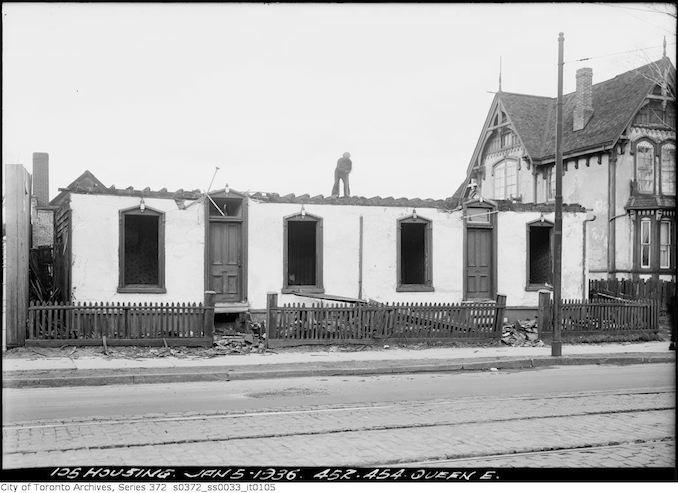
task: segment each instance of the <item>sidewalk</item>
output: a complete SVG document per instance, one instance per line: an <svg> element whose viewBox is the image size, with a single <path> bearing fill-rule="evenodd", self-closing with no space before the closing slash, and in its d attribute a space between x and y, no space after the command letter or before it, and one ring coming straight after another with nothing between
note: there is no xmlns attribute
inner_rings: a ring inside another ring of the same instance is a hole
<svg viewBox="0 0 678 493"><path fill-rule="evenodd" d="M3 358L3 387L46 387L229 380L312 376L358 375L400 373L468 371L532 368L563 365L619 364L634 364L675 362L675 351L668 351L668 341L636 343L582 344L563 345L562 357L551 357L551 347L512 347L506 346L486 347L409 349L400 348L362 351L319 351L233 355L220 356L211 358L182 358L172 357L141 359L110 358L104 355L73 358L66 357L24 358Z"/></svg>

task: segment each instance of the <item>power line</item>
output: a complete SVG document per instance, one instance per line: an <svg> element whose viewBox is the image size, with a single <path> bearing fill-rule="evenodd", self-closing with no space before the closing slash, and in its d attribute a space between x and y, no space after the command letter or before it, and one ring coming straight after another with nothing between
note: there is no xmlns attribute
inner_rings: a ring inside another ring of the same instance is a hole
<svg viewBox="0 0 678 493"><path fill-rule="evenodd" d="M662 45L654 46L625 51L606 54L591 57L587 57L578 59L569 60L563 63L568 63L584 61L612 56L631 53L641 51L658 48L662 48ZM667 43L667 45L674 45L677 43Z"/></svg>
<svg viewBox="0 0 678 493"><path fill-rule="evenodd" d="M600 6L607 7L624 9L628 10L632 10L649 13L661 14L668 15L673 15L669 12L665 12L657 10L651 10L631 7L609 4L599 4Z"/></svg>

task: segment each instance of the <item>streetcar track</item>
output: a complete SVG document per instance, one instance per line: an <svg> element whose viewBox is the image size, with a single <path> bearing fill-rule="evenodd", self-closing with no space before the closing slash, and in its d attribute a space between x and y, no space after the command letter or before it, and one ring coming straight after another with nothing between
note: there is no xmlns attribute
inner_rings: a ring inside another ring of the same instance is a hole
<svg viewBox="0 0 678 493"><path fill-rule="evenodd" d="M628 445L639 445L657 443L670 442L675 441L675 437L669 436L647 440L638 440L620 441L602 442L598 444L586 444L581 446L569 447L553 447L516 451L508 453L484 455L471 455L453 454L442 457L414 459L403 460L389 464L392 467L404 467L427 466L433 466L440 463L474 461L491 460L505 458L526 457L538 455L543 455L554 454L572 451L574 452L600 450ZM366 465L366 467L375 467L382 464Z"/></svg>
<svg viewBox="0 0 678 493"><path fill-rule="evenodd" d="M231 418L257 417L263 416L342 412L356 410L368 410L401 407L406 406L410 407L425 406L445 406L451 404L464 404L478 402L487 402L489 398L472 396L456 399L438 399L430 401L414 401L400 402L384 401L361 406L357 406L349 404L330 407L322 407L316 406L291 409L270 408L257 411L245 412L211 412L175 413L180 415L154 414L147 414L132 418L120 417L90 417L77 419L54 421L39 421L33 425L22 422L2 426L5 431L66 427L74 425L85 426L97 426L103 423L108 424L125 424L144 423L151 421L159 423L164 422L198 421ZM644 388L638 388L619 390L589 391L577 393L555 394L543 396L529 395L494 398L489 399L495 402L542 400L573 399L597 396L630 395L658 395L675 393L675 388L667 387L661 387L655 391Z"/></svg>
<svg viewBox="0 0 678 493"><path fill-rule="evenodd" d="M31 454L55 452L71 452L81 450L108 450L120 448L135 448L147 446L160 446L223 442L243 440L331 435L343 433L404 430L492 423L544 420L551 419L603 415L642 413L673 410L675 406L643 408L621 410L593 411L577 413L556 414L545 416L532 416L450 422L423 423L411 425L380 425L365 427L339 428L330 430L323 430L303 432L257 434L219 438L202 438L175 440L166 440L140 444L109 444L33 450L24 450L8 451L5 455Z"/></svg>

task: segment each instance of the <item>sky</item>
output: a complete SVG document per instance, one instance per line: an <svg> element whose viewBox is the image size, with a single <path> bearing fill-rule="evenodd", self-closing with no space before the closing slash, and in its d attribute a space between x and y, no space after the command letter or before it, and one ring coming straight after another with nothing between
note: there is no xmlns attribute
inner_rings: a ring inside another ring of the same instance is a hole
<svg viewBox="0 0 678 493"><path fill-rule="evenodd" d="M503 91L556 97L558 32L565 32L564 92L574 91L576 69L591 66L595 83L662 57L662 38L667 37L667 54L676 65L675 9L672 4L273 4L49 4L3 3L3 163L21 163L31 172L33 151L50 154L50 199L87 169L108 186L177 190L207 189L218 166L212 190L228 185L233 190L320 195L330 195L337 158L349 151L354 165L350 178L352 195L443 199L452 195L462 181L498 84L500 59Z"/></svg>

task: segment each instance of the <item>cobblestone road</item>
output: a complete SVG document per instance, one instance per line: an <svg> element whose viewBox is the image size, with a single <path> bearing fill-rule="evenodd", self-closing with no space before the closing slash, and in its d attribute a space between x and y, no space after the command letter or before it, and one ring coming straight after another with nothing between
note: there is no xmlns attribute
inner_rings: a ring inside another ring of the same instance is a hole
<svg viewBox="0 0 678 493"><path fill-rule="evenodd" d="M5 468L65 465L339 465L366 466L392 464L434 464L438 466L543 467L629 467L672 466L675 462L675 390L667 388L617 392L598 392L514 398L476 398L388 403L348 407L327 406L315 408L274 410L235 414L187 414L140 416L114 420L83 420L27 423L3 427L3 455Z"/></svg>

